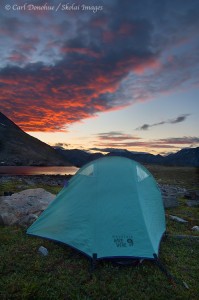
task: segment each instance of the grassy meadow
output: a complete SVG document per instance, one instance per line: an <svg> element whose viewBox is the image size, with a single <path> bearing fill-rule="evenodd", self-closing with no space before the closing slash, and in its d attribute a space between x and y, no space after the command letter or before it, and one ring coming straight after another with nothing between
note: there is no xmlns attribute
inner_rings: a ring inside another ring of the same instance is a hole
<svg viewBox="0 0 199 300"><path fill-rule="evenodd" d="M135 299L188 299L195 300L199 299L199 285L198 281L199 267L198 259L199 257L199 239L184 239L180 240L170 236L162 240L160 248L160 259L170 272L181 281L185 281L189 288L188 290L180 284L176 284L170 281L152 261L145 261L137 267L127 266L119 266L107 261L98 262L97 267L91 278L89 272L90 262L88 258L66 246L42 239L27 236L25 232L25 228L13 227L6 227L0 226L0 299L63 299L70 300L75 299L79 300L104 299L128 300ZM198 170L194 168L181 168L169 167L147 166L159 183L166 183L183 187L190 189L197 189L198 185ZM186 225L178 223L166 217L167 227L167 232L172 235L178 234L199 235L190 229L195 225L199 225L199 212L198 208L191 208L186 205L186 200L181 198L179 207L166 210L166 215L171 214L181 217L189 221ZM6 181L0 185L0 196L5 191L19 191L22 186L21 182L16 176L16 180ZM43 187L47 190L53 193L58 193L60 186L40 185L38 186L31 186L31 188L38 187ZM48 249L49 255L45 257L40 255L37 249L42 245Z"/></svg>

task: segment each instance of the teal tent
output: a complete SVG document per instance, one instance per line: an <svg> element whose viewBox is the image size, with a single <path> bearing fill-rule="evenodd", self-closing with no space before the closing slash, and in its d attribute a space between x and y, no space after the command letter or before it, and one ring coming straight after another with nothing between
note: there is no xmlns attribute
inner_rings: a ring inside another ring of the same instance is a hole
<svg viewBox="0 0 199 300"><path fill-rule="evenodd" d="M154 255L158 256L159 245L162 237L165 231L165 215L160 191L155 180L148 170L140 164L132 160L121 157L106 157L91 162L80 169L71 179L68 185L63 188L56 198L30 227L27 231L28 234L62 242L84 253L90 257L94 256L98 259L105 258L139 258L154 259Z"/></svg>

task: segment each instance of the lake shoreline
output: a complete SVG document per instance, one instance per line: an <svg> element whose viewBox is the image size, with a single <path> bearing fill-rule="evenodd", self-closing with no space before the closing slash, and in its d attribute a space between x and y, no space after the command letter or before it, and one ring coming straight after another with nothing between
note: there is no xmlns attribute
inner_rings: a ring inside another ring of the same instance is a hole
<svg viewBox="0 0 199 300"><path fill-rule="evenodd" d="M22 176L31 175L29 176L38 175L42 175L40 176L47 175L62 175L66 176L69 175L73 175L80 169L74 166L67 167L53 166L40 167L34 166L3 166L5 167L0 166L0 176L18 176L16 175Z"/></svg>

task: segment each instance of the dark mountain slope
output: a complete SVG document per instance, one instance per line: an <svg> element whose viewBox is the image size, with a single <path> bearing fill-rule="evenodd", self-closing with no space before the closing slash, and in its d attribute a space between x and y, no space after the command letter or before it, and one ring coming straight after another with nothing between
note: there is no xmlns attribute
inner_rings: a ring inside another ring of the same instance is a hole
<svg viewBox="0 0 199 300"><path fill-rule="evenodd" d="M0 112L0 165L70 165L67 160L58 153L53 148L37 139L29 135L22 130L13 122Z"/></svg>
<svg viewBox="0 0 199 300"><path fill-rule="evenodd" d="M107 154L109 156L119 156L126 157L132 159L141 163L152 164L162 164L164 159L161 155L155 155L148 153L140 153L132 152L125 150L127 151L121 151L123 152L118 151L114 151Z"/></svg>
<svg viewBox="0 0 199 300"><path fill-rule="evenodd" d="M184 166L193 166L198 167L199 165L199 147L195 147L197 148L186 148L179 151L177 153L171 154L165 157L164 160L165 164L169 165Z"/></svg>
<svg viewBox="0 0 199 300"><path fill-rule="evenodd" d="M76 149L66 150L59 148L55 149L62 155L73 165L80 167L91 161L99 158L103 156L103 154L101 153L96 153L92 154L82 150Z"/></svg>

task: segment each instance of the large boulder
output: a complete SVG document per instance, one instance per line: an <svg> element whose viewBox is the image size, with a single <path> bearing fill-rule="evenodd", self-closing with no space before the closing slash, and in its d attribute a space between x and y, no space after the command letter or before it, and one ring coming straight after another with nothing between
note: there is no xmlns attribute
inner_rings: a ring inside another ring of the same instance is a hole
<svg viewBox="0 0 199 300"><path fill-rule="evenodd" d="M34 189L29 189L22 191L18 193L15 193L10 196L0 196L0 225L24 225L28 226L36 220L43 210L45 210L50 203L55 199L56 195L54 195L41 188Z"/></svg>

